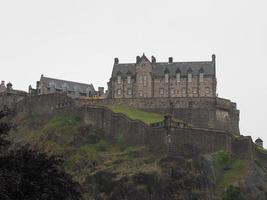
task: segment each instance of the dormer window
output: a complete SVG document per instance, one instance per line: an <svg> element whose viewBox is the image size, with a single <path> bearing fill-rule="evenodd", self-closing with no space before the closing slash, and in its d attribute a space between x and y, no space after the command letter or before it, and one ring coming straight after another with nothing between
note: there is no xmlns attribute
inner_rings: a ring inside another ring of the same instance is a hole
<svg viewBox="0 0 267 200"><path fill-rule="evenodd" d="M164 74L165 79L165 83L169 83L169 70L167 69L165 69Z"/></svg>
<svg viewBox="0 0 267 200"><path fill-rule="evenodd" d="M117 83L120 84L121 84L121 76L119 74L117 77Z"/></svg>
<svg viewBox="0 0 267 200"><path fill-rule="evenodd" d="M176 73L176 80L178 84L181 80L181 74L180 73Z"/></svg>
<svg viewBox="0 0 267 200"><path fill-rule="evenodd" d="M188 82L192 82L192 70L190 68L188 71Z"/></svg>
<svg viewBox="0 0 267 200"><path fill-rule="evenodd" d="M199 72L200 73L199 76L199 82L204 82L204 70L201 68Z"/></svg>

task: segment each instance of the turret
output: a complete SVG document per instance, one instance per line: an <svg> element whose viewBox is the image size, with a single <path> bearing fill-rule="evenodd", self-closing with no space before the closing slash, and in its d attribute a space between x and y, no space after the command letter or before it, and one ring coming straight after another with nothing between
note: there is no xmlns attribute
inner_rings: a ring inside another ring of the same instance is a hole
<svg viewBox="0 0 267 200"><path fill-rule="evenodd" d="M255 144L261 147L263 147L263 140L259 138L257 140L256 138Z"/></svg>

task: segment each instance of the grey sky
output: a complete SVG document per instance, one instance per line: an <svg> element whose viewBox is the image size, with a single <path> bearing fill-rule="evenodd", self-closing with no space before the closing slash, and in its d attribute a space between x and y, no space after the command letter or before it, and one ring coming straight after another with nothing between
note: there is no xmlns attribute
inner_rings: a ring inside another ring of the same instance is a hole
<svg viewBox="0 0 267 200"><path fill-rule="evenodd" d="M265 127L267 94L267 37L267 0L161 0L136 0L132 1L126 0L35 0L0 0L0 79L11 81L16 89L26 90L29 84L35 85L41 74L52 77L88 83L93 83L95 87L105 86L111 74L114 57L119 57L120 62L135 62L135 56L145 52L148 57L154 55L158 61L167 61L169 56L173 56L175 61L211 60L211 54L215 53L217 57L218 92L220 97L228 98L236 102L241 112L240 126L243 135L252 135L254 140L259 136L267 143L267 132Z"/></svg>

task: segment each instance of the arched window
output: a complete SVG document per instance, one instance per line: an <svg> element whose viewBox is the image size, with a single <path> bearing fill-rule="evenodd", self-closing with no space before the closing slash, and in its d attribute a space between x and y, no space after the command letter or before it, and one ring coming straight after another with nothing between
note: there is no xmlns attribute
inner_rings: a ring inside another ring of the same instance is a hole
<svg viewBox="0 0 267 200"><path fill-rule="evenodd" d="M169 70L167 69L165 69L164 73L165 83L169 83Z"/></svg>
<svg viewBox="0 0 267 200"><path fill-rule="evenodd" d="M192 70L190 68L188 71L188 82L192 82Z"/></svg>
<svg viewBox="0 0 267 200"><path fill-rule="evenodd" d="M121 84L121 76L119 74L117 77L117 83L120 84Z"/></svg>

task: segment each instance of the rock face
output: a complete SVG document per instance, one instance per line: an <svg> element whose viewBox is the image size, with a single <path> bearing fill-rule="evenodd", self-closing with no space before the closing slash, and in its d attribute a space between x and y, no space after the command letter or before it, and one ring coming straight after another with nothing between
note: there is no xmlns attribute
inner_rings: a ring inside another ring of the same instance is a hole
<svg viewBox="0 0 267 200"><path fill-rule="evenodd" d="M189 161L181 157L164 157L158 161L159 171L143 172L137 172L131 175L127 174L123 176L120 174L105 170L99 171L92 176L88 176L84 184L85 191L91 195L94 199L117 200L134 200L138 199L143 200L171 200L175 199L198 200L196 199L203 200L212 199L212 185L209 180L208 169L203 168L203 161L199 159Z"/></svg>

